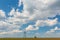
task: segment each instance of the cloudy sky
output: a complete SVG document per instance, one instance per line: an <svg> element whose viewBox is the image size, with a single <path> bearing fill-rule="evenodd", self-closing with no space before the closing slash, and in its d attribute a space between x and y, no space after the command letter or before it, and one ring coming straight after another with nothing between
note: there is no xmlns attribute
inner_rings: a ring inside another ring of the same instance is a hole
<svg viewBox="0 0 60 40"><path fill-rule="evenodd" d="M60 0L0 0L0 38L3 37L1 38L8 37L16 37L21 38L19 37L24 37L24 32L26 32L26 37L32 37L36 36L40 38L51 37L60 37Z"/></svg>

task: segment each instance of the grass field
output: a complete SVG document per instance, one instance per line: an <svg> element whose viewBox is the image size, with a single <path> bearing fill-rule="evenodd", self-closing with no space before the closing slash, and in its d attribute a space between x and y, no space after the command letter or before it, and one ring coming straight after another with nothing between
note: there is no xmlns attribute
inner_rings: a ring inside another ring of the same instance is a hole
<svg viewBox="0 0 60 40"><path fill-rule="evenodd" d="M0 40L60 40L60 38L0 38Z"/></svg>

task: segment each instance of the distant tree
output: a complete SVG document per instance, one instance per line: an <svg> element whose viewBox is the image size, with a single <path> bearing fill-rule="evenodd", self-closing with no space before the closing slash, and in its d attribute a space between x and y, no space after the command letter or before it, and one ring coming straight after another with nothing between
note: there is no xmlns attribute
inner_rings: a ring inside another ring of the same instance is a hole
<svg viewBox="0 0 60 40"><path fill-rule="evenodd" d="M35 35L34 38L37 38Z"/></svg>

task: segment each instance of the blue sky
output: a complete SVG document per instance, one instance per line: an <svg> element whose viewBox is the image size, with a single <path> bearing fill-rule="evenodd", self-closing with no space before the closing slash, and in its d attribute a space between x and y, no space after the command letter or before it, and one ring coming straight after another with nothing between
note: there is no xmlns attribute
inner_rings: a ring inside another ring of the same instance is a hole
<svg viewBox="0 0 60 40"><path fill-rule="evenodd" d="M34 0L36 1L32 0L0 0L0 37L4 38L5 37L18 37L16 38L24 37L24 31L26 31L26 37L32 37L36 36L40 38L42 37L46 38L44 37L60 37L60 3L59 5L60 1L58 0Z"/></svg>
<svg viewBox="0 0 60 40"><path fill-rule="evenodd" d="M5 0L7 1L1 0L0 3L0 9L3 9L6 13L7 15L9 11L10 12L12 9L13 8L17 9L18 7L20 12L23 8L23 6L22 4L19 8L18 5L18 1L20 0Z"/></svg>

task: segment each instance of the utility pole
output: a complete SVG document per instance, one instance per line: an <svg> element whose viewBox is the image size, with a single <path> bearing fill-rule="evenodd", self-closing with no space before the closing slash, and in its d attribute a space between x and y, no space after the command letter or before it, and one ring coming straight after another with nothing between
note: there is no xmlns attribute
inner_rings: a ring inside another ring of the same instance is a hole
<svg viewBox="0 0 60 40"><path fill-rule="evenodd" d="M26 38L26 31L24 31L24 38Z"/></svg>

